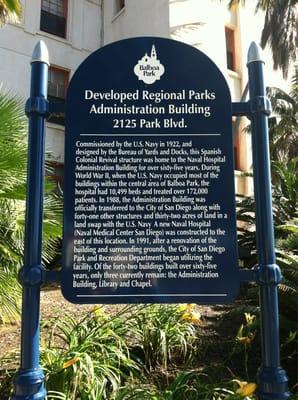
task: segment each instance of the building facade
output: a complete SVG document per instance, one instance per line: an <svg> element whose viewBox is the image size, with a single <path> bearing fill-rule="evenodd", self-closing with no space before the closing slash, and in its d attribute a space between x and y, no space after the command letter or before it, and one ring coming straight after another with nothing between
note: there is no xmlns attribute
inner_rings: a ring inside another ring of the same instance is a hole
<svg viewBox="0 0 298 400"><path fill-rule="evenodd" d="M252 40L259 41L264 19L264 14L255 14L256 0L248 2L244 8L238 7L228 10L225 1L213 0L34 0L22 0L23 11L22 20L17 24L9 24L0 30L0 79L5 89L10 89L26 99L29 93L30 61L33 48L39 39L44 40L48 46L51 64L49 72L48 94L51 99L63 101L66 93L68 83L79 64L92 52L106 44L125 38L144 35L166 37L185 42L203 51L217 64L227 79L234 101L240 101L247 82L246 59L247 50ZM250 137L240 132L247 122L234 121L235 131L235 162L237 191L241 193L249 192L250 181L241 177L240 171L248 171L251 166ZM49 156L56 167L57 180L62 175L64 152L64 121L62 115L53 115L47 123L47 133L46 142ZM276 86L286 89L288 83L283 80L280 72L272 72L271 52L265 51L267 85Z"/></svg>

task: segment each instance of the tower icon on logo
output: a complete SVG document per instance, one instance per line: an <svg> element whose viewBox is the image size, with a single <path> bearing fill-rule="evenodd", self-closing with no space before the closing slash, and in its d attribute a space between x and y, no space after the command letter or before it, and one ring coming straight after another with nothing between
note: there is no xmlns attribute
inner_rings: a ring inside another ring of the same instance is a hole
<svg viewBox="0 0 298 400"><path fill-rule="evenodd" d="M150 57L147 52L137 63L134 68L134 72L138 79L142 81L147 84L152 84L161 78L165 71L164 67L157 58L157 53L154 45L152 45L151 53Z"/></svg>

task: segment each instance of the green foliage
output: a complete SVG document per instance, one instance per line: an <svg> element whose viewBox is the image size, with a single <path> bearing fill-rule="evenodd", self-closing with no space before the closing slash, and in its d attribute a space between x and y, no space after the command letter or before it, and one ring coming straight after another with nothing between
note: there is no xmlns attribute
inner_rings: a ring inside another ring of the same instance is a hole
<svg viewBox="0 0 298 400"><path fill-rule="evenodd" d="M298 39L297 24L297 0L257 0L256 12L261 11L265 12L265 19L260 42L263 49L268 45L272 52L274 69L280 68L282 71L285 78L287 76L290 63L296 61L296 51ZM229 8L241 4L245 6L247 0L227 0Z"/></svg>
<svg viewBox="0 0 298 400"><path fill-rule="evenodd" d="M4 323L11 323L19 319L20 297L20 288L18 284L16 284L15 273L8 270L6 271L0 271L0 321Z"/></svg>
<svg viewBox="0 0 298 400"><path fill-rule="evenodd" d="M293 220L297 215L298 193L298 179L297 168L298 158L288 160L286 164L279 162L273 161L272 166L278 178L274 188L273 195L273 205L275 213L274 215L275 219L277 225L282 225L286 222Z"/></svg>
<svg viewBox="0 0 298 400"><path fill-rule="evenodd" d="M26 157L25 133L26 119L21 101L16 97L0 91L0 145L1 149L0 156L0 322L8 322L17 318L19 310L20 296L20 287L15 283L15 278L21 255L21 244L20 246L23 215L24 183L25 179ZM19 188L21 193L17 193Z"/></svg>
<svg viewBox="0 0 298 400"><path fill-rule="evenodd" d="M54 320L47 322L44 326L49 332L47 339L43 344L41 359L46 376L49 399L63 399L64 394L68 400L73 400L77 399L88 400L114 399L124 395L127 389L121 389L126 382L139 379L155 366L160 365L165 369L171 364L179 360L181 364L188 359L198 345L195 328L189 321L181 319L183 314L177 306L148 306L142 307L128 306L112 316L108 314L99 306L77 323L70 315L61 320ZM174 392L174 386L169 389ZM141 394L140 389L135 392ZM175 392L181 389L177 387Z"/></svg>
<svg viewBox="0 0 298 400"><path fill-rule="evenodd" d="M43 324L42 333L42 366L46 374L47 400L54 400L242 400L255 400L256 384L235 379L235 376L222 361L218 364L209 359L210 367L205 369L200 366L200 361L196 358L196 368L192 365L190 370L189 360L190 354L199 354L202 343L195 338L206 328L200 318L193 304L174 306L127 306L112 316L101 307L97 306L77 323L71 315L60 319L53 319ZM248 338L252 343L257 321L254 315L247 313L236 339L241 347ZM11 378L15 372L11 366L7 370L7 379L1 381L0 398L8 398L11 385ZM137 357L136 349L148 348L152 353L156 352L155 367L144 357ZM5 360L0 358L0 368L4 369L8 359L8 355ZM294 332L288 339L288 347L296 337ZM145 332L147 325L152 328L151 333ZM10 363L17 358L13 353L10 358ZM230 352L231 348L226 348L226 352ZM212 346L218 346L218 341ZM185 342L188 348L183 348ZM162 332L159 336L158 329Z"/></svg>
<svg viewBox="0 0 298 400"><path fill-rule="evenodd" d="M70 316L66 316L63 320L55 320L48 323L47 327L51 332L49 338L42 351L41 361L46 374L47 385L48 391L62 392L66 395L68 400L83 399L104 399L117 392L122 382L131 375L139 373L139 365L131 359L127 340L132 331L132 317L127 315L125 318L123 313L134 310L127 308L114 316L110 316L97 307L93 312L88 314L81 321L77 322Z"/></svg>
<svg viewBox="0 0 298 400"><path fill-rule="evenodd" d="M292 370L298 347L297 332L298 284L298 216L297 210L298 192L298 143L297 104L298 96L297 75L293 81L292 90L288 93L276 88L266 89L272 103L273 115L269 120L269 138L270 144L272 181L273 215L276 244L277 263L281 269L283 279L279 287L280 314L283 364L291 375L296 374ZM250 255L245 260L245 267L252 267L257 264L256 239L255 203L253 197L238 198L237 207L237 218L239 222L238 235L238 242L242 249L246 249L245 253ZM257 285L250 285L247 298L256 300L258 289ZM244 344L243 349L247 366L248 360L248 346ZM296 379L296 376L291 379Z"/></svg>
<svg viewBox="0 0 298 400"><path fill-rule="evenodd" d="M272 186L273 210L277 263L281 268L283 279L279 286L281 318L282 339L286 342L289 335L297 330L298 284L298 216L297 212L298 194L298 141L297 106L298 94L296 77L293 81L292 90L288 93L276 88L267 88L267 93L272 103L273 115L269 120L269 133L272 170ZM238 230L239 245L247 249L250 256L246 261L246 266L251 267L257 264L255 230L255 207L254 198L242 198L238 200L238 220L242 222ZM287 353L287 358L291 359L295 352L294 347L298 344L297 337L282 350ZM248 292L250 298L256 298L257 292L257 286L252 286Z"/></svg>
<svg viewBox="0 0 298 400"><path fill-rule="evenodd" d="M3 92L0 87L0 145L1 149L0 156L0 322L9 322L16 319L19 314L21 289L16 280L17 272L21 265L24 249L24 240L26 185L27 147L27 119L24 112L24 106L22 100L10 93ZM47 263L56 255L57 241L61 234L62 208L61 200L52 192L52 185L47 182L44 206L44 231L43 263Z"/></svg>
<svg viewBox="0 0 298 400"><path fill-rule="evenodd" d="M268 45L272 50L274 69L281 68L285 78L287 76L290 63L296 61L296 51L298 36L296 27L297 11L296 7L297 3L297 0L284 0L280 1L264 0L258 0L257 10L262 9L265 13L265 20L261 38L261 45L264 49Z"/></svg>
<svg viewBox="0 0 298 400"><path fill-rule="evenodd" d="M112 400L255 400L256 396L254 394L256 385L252 383L242 382L235 379L218 385L211 383L206 375L198 372L188 371L178 373L169 384L166 388L161 388L150 381L150 377L147 377L147 382L137 380L129 381L126 385L121 387L114 396L108 398ZM68 396L61 392L49 391L47 398L49 400L68 400ZM101 397L89 397L88 400L101 400Z"/></svg>
<svg viewBox="0 0 298 400"><path fill-rule="evenodd" d="M288 323L282 326L291 326L291 330L296 323L295 312L298 305L298 298L297 294L298 284L298 256L297 252L298 234L297 214L298 186L298 177L296 171L297 158L289 161L286 165L279 162L274 162L273 165L277 175L276 185L273 186L273 207L276 247L277 262L282 271L283 281L279 286L281 306L283 313L283 317L287 319ZM255 233L255 206L253 198L242 198L238 203L238 220L242 222L242 226L238 230L239 245L245 247L250 254L250 258L246 261L248 266L253 266L257 264ZM255 289L250 292L255 296Z"/></svg>
<svg viewBox="0 0 298 400"><path fill-rule="evenodd" d="M222 383L221 385L217 385L210 382L207 375L197 372L189 371L191 372L181 372L177 374L169 385L165 389L158 388L153 384L148 384L141 383L137 385L134 383L127 387L121 389L115 400L191 400L251 400L255 399L253 393L255 388L254 384L247 385L247 393L252 392L251 395L246 395L242 393L236 393L239 391L239 387L244 386L248 382L241 382L237 380Z"/></svg>
<svg viewBox="0 0 298 400"><path fill-rule="evenodd" d="M157 365L162 365L163 368L167 369L169 363L174 364L189 361L196 355L196 349L198 349L198 339L194 325L181 318L183 314L176 305L169 305L167 306L152 306L143 308L135 317L136 323L135 332L138 338L138 345L135 349L139 357L143 358L146 366L149 370L153 368Z"/></svg>
<svg viewBox="0 0 298 400"><path fill-rule="evenodd" d="M237 333L235 340L235 346L233 350L231 355L235 353L243 353L241 358L243 358L244 362L244 368L245 374L247 379L249 379L249 373L248 369L249 365L249 353L251 348L254 343L257 332L259 329L259 321L254 314L248 312L244 312L244 321L240 326Z"/></svg>
<svg viewBox="0 0 298 400"><path fill-rule="evenodd" d="M9 22L17 22L21 16L22 10L21 4L19 0L0 0L0 26L1 26Z"/></svg>
<svg viewBox="0 0 298 400"><path fill-rule="evenodd" d="M267 94L271 102L273 114L269 119L270 139L270 149L271 157L274 161L285 163L298 156L298 136L297 138L298 125L297 112L298 114L297 97L297 89L293 84L291 93L287 93L277 88L267 88Z"/></svg>

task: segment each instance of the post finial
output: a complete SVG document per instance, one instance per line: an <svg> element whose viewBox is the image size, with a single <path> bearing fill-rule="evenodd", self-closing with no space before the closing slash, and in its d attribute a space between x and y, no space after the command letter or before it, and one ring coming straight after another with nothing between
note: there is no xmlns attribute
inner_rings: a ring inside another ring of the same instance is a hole
<svg viewBox="0 0 298 400"><path fill-rule="evenodd" d="M260 61L264 63L264 61L262 58L262 51L259 45L254 41L253 41L250 46L248 52L247 60L247 64L252 63L250 62Z"/></svg>
<svg viewBox="0 0 298 400"><path fill-rule="evenodd" d="M48 65L50 65L49 60L49 55L47 47L44 41L43 40L39 40L34 49L32 55L31 64L34 62L39 62L44 63Z"/></svg>

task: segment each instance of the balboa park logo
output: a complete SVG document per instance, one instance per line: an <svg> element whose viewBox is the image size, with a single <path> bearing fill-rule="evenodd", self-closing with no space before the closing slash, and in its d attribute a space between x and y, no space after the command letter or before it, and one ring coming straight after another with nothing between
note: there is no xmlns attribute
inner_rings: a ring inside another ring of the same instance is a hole
<svg viewBox="0 0 298 400"><path fill-rule="evenodd" d="M150 57L147 53L137 63L134 68L134 72L138 77L139 80L141 80L147 84L152 84L156 82L164 74L165 70L164 66L160 62L157 58L156 48L153 44Z"/></svg>

